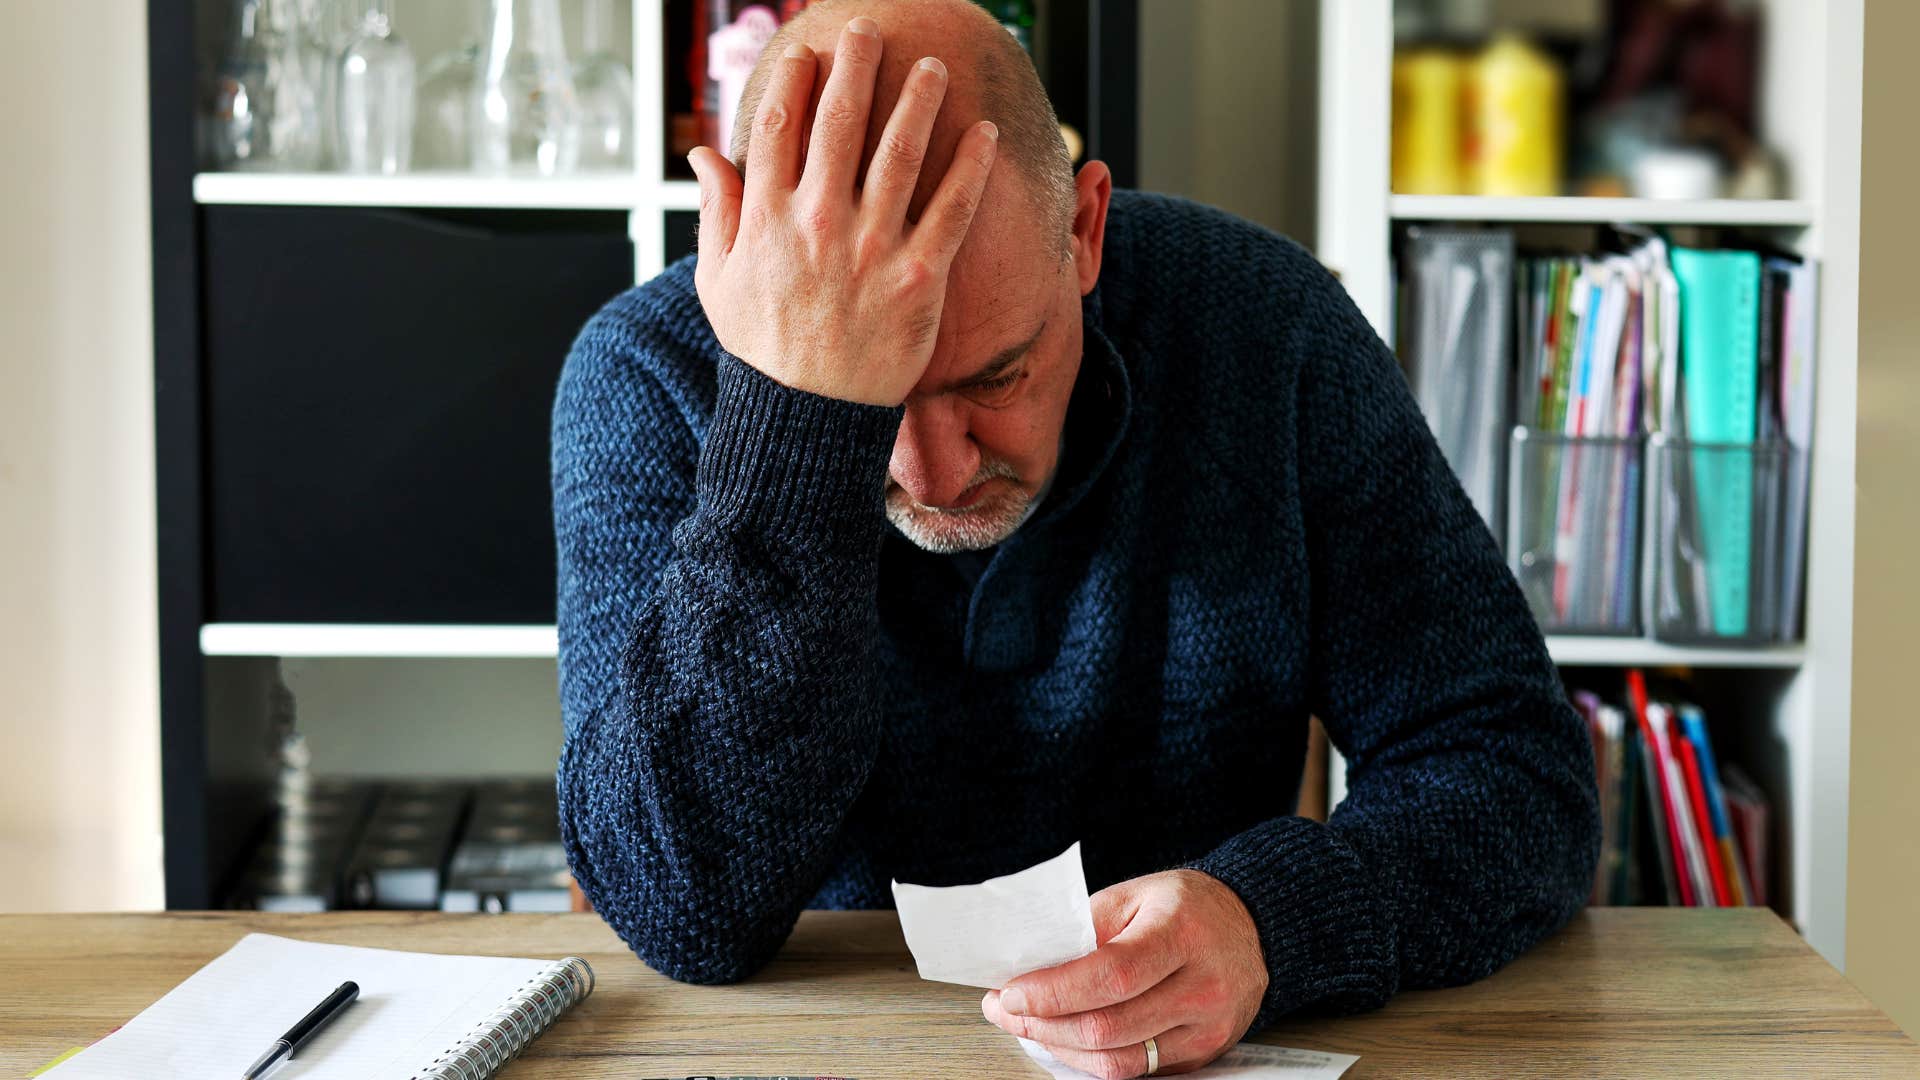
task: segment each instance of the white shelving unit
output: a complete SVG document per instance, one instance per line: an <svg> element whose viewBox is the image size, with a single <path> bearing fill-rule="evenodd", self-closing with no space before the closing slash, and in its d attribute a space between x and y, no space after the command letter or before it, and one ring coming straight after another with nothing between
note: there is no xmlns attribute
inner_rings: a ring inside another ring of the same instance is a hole
<svg viewBox="0 0 1920 1080"><path fill-rule="evenodd" d="M1340 271L1357 305L1377 328L1387 325L1389 240L1395 222L1406 220L1589 223L1627 222L1756 227L1823 263L1806 643L1759 651L1671 646L1642 639L1554 637L1548 643L1556 662L1569 666L1680 665L1754 672L1769 701L1767 734L1783 747L1788 790L1775 792L1790 835L1791 909L1810 942L1836 964L1843 962L1850 690L1861 88L1863 0L1770 0L1763 112L1767 136L1787 162L1796 197L1788 200L1668 202L1628 199L1490 199L1393 195L1389 190L1390 72L1393 48L1391 0L1321 0L1318 249ZM374 206L625 211L635 246L636 283L664 269L667 213L697 209L697 185L665 177L663 10L657 0L631 0L637 155L632 172L548 178L423 174L386 178L325 174L199 174L193 196L202 204ZM417 626L208 624L200 632L206 656L546 658L556 653L552 626Z"/></svg>
<svg viewBox="0 0 1920 1080"><path fill-rule="evenodd" d="M1750 742L1777 745L1786 789L1771 792L1786 826L1790 911L1811 944L1834 964L1844 966L1852 619L1863 0L1768 0L1760 124L1771 146L1782 156L1795 197L1789 200L1666 202L1632 199L1505 199L1393 195L1389 182L1390 75L1393 52L1392 0L1321 0L1318 243L1320 258L1339 270L1355 302L1378 329L1388 325L1390 235L1397 221L1689 224L1761 228L1776 243L1818 260L1822 265L1805 644L1759 651L1683 648L1641 639L1555 637L1548 643L1562 665L1691 665L1751 673L1751 697L1762 704Z"/></svg>

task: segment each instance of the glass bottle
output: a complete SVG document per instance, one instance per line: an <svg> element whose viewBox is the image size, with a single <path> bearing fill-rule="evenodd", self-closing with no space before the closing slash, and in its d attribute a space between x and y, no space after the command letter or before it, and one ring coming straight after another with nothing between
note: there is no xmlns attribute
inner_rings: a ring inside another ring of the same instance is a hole
<svg viewBox="0 0 1920 1080"><path fill-rule="evenodd" d="M392 0L360 0L361 15L353 38L341 53L338 64L337 162L345 172L397 175L409 169L413 134L415 99L415 63L410 49L392 29Z"/></svg>
<svg viewBox="0 0 1920 1080"><path fill-rule="evenodd" d="M763 49L781 24L777 8L767 0L705 0L709 5L709 35L707 49L707 87L704 99L708 144L724 154L730 153L735 114L746 83Z"/></svg>
<svg viewBox="0 0 1920 1080"><path fill-rule="evenodd" d="M585 0L583 33L584 57L574 69L574 82L580 110L580 166L584 169L630 168L633 157L633 79L628 67L615 55L612 45L613 29L612 0Z"/></svg>
<svg viewBox="0 0 1920 1080"><path fill-rule="evenodd" d="M577 104L556 0L491 0L489 22L472 112L473 162L478 171L493 173L530 171L544 176L571 172L578 163L580 130Z"/></svg>
<svg viewBox="0 0 1920 1080"><path fill-rule="evenodd" d="M322 142L324 165L338 168L339 65L337 60L357 32L357 4L352 0L297 0L301 24L321 59L318 93L323 132Z"/></svg>
<svg viewBox="0 0 1920 1080"><path fill-rule="evenodd" d="M469 42L432 60L420 75L416 97L416 121L412 163L416 170L469 170L474 164L474 141L471 133L475 99L478 92L481 50L478 42Z"/></svg>
<svg viewBox="0 0 1920 1080"><path fill-rule="evenodd" d="M229 169L302 171L319 168L324 150L319 78L324 60L302 26L297 8L288 0L240 0L234 41L216 76L210 115L211 147L216 166Z"/></svg>

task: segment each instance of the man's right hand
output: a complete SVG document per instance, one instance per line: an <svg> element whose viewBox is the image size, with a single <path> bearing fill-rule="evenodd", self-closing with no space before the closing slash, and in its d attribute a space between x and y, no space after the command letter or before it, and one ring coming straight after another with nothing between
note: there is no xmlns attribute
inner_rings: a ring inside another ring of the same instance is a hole
<svg viewBox="0 0 1920 1080"><path fill-rule="evenodd" d="M746 181L726 158L709 147L696 148L690 159L700 182L700 223L696 285L703 308L722 347L768 376L791 388L854 402L891 406L901 404L928 366L940 322L950 265L969 229L997 152L997 128L984 120L963 133L947 171L917 222L905 220L949 80L943 63L929 56L912 69L876 149L863 186L855 189L883 49L876 23L863 15L844 29L803 156L802 136L818 64L812 49L797 41L774 63L752 126Z"/></svg>

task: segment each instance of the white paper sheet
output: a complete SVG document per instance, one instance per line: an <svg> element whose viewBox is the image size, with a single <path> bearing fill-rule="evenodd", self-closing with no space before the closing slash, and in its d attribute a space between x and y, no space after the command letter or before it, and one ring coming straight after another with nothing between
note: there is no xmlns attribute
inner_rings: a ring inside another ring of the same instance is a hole
<svg viewBox="0 0 1920 1080"><path fill-rule="evenodd" d="M1206 1067L1184 1075L1211 1080L1230 1078L1242 1080L1335 1080L1359 1060L1357 1056L1250 1043L1242 1043ZM1022 1048L1056 1080L1094 1080L1089 1075L1062 1063L1043 1047L1029 1040L1021 1039Z"/></svg>
<svg viewBox="0 0 1920 1080"><path fill-rule="evenodd" d="M987 988L1001 988L1017 976L1072 960L1092 952L1097 945L1078 842L1059 855L1025 870L972 885L931 887L892 882L892 889L904 935L923 979Z"/></svg>

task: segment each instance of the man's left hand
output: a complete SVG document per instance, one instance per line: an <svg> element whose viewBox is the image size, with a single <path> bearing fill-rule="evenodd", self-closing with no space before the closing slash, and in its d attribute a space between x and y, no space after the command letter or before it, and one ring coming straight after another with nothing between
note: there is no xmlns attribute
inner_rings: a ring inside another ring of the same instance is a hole
<svg viewBox="0 0 1920 1080"><path fill-rule="evenodd" d="M981 1005L986 1018L1008 1032L1041 1043L1064 1063L1105 1080L1141 1076L1147 1071L1146 1039L1156 1039L1158 1074L1182 1073L1204 1066L1237 1044L1257 1013L1269 981L1253 918L1237 895L1218 879L1194 870L1174 870L1119 883L1090 898L1099 948L1080 959L1019 977L1002 990L988 992Z"/></svg>

